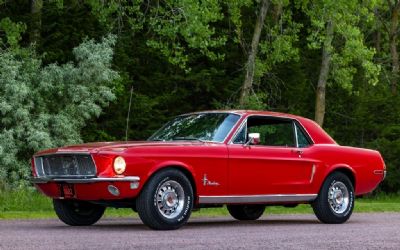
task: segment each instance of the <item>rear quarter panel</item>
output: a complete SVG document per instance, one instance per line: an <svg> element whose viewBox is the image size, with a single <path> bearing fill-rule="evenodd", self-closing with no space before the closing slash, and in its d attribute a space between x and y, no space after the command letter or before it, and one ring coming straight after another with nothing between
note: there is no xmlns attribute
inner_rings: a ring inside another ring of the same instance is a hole
<svg viewBox="0 0 400 250"><path fill-rule="evenodd" d="M372 192L383 179L384 162L379 152L373 150L350 147L340 146L333 144L317 144L312 146L312 150L315 157L321 160L322 164L316 174L315 178L317 187L321 187L326 177L336 170L345 169L353 173L355 180L355 194L359 195ZM382 175L373 174L376 169L382 171Z"/></svg>

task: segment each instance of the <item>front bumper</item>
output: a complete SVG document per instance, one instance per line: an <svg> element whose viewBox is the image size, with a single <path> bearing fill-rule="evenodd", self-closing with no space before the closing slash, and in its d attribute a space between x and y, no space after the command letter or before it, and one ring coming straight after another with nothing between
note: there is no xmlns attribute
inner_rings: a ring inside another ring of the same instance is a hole
<svg viewBox="0 0 400 250"><path fill-rule="evenodd" d="M139 193L140 177L136 176L127 176L123 177L103 177L81 178L40 177L32 177L32 181L41 192L50 197L56 199L67 199L71 198L76 199L92 201L99 200L106 200L127 199L136 197Z"/></svg>
<svg viewBox="0 0 400 250"><path fill-rule="evenodd" d="M126 177L103 177L83 178L66 178L38 177L33 177L31 181L35 184L52 182L75 183L86 183L107 182L138 182L140 181L140 177L136 176L130 176Z"/></svg>

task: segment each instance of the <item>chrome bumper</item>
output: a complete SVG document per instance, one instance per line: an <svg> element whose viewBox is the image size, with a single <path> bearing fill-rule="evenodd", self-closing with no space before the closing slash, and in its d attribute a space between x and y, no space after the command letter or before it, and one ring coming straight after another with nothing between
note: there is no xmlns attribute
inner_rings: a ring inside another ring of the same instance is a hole
<svg viewBox="0 0 400 250"><path fill-rule="evenodd" d="M140 177L136 176L128 176L126 177L109 177L111 178L103 177L83 178L63 178L55 177L57 178L47 177L35 177L31 179L32 183L38 184L52 182L74 183L87 183L108 182L138 182L140 181Z"/></svg>

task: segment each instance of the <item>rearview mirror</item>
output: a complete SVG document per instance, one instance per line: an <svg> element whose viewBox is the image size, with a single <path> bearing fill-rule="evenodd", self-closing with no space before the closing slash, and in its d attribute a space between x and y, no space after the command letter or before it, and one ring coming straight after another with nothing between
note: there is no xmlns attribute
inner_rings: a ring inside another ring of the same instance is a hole
<svg viewBox="0 0 400 250"><path fill-rule="evenodd" d="M260 142L260 133L249 133L248 136L248 140L245 144L245 146L252 145L258 145Z"/></svg>

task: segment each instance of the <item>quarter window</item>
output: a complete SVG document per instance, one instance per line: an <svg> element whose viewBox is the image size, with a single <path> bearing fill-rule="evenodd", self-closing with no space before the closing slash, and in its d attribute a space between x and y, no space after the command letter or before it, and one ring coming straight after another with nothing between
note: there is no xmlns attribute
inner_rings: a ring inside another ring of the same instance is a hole
<svg viewBox="0 0 400 250"><path fill-rule="evenodd" d="M307 147L311 144L309 140L305 134L302 129L301 130L298 124L295 124L295 126L298 142L298 147L301 148Z"/></svg>

